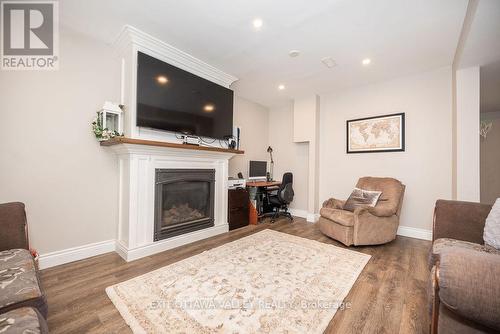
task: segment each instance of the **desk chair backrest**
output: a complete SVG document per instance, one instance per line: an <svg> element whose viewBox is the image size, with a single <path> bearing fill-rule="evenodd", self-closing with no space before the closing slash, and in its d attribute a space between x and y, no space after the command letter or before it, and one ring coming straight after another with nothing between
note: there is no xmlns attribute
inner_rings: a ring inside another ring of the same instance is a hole
<svg viewBox="0 0 500 334"><path fill-rule="evenodd" d="M279 199L281 203L286 204L288 204L292 202L294 196L293 185L293 175L291 172L287 172L283 174L283 178L277 194Z"/></svg>

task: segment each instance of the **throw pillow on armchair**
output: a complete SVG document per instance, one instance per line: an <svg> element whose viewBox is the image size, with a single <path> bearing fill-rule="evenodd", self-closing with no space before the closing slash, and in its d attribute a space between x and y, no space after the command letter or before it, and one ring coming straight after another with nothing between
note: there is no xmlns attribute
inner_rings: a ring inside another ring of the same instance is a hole
<svg viewBox="0 0 500 334"><path fill-rule="evenodd" d="M358 188L354 188L353 192L350 195L343 207L343 209L349 211L354 212L355 209L359 207L375 207L382 193L381 191L371 191Z"/></svg>

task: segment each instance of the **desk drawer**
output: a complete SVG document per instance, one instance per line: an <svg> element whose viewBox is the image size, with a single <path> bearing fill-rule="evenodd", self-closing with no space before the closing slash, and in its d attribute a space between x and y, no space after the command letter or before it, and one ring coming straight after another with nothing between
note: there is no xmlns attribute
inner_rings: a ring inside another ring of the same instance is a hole
<svg viewBox="0 0 500 334"><path fill-rule="evenodd" d="M244 189L230 189L228 193L229 209L236 208L248 208L249 204L249 196L248 192Z"/></svg>
<svg viewBox="0 0 500 334"><path fill-rule="evenodd" d="M229 230L231 230L249 225L249 195L247 190L243 189L231 189L228 193L228 212Z"/></svg>
<svg viewBox="0 0 500 334"><path fill-rule="evenodd" d="M229 230L233 230L242 227L249 225L249 210L247 209L245 210L237 210L230 212L229 217Z"/></svg>

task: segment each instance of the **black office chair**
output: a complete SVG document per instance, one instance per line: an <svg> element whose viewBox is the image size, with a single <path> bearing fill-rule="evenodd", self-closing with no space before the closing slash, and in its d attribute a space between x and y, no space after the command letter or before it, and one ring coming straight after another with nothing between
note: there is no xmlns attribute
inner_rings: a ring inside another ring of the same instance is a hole
<svg viewBox="0 0 500 334"><path fill-rule="evenodd" d="M282 182L278 189L276 193L272 193L268 194L268 198L269 206L273 208L274 211L271 217L271 222L274 223L279 216L284 216L288 218L293 221L293 217L288 211L288 205L293 201L294 193L292 185L293 185L293 174L290 172L285 172L283 176Z"/></svg>

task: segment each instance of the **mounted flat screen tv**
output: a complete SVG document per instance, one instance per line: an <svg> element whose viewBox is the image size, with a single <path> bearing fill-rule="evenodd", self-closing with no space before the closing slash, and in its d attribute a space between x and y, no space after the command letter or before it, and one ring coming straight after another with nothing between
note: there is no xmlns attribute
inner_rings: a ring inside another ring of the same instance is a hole
<svg viewBox="0 0 500 334"><path fill-rule="evenodd" d="M182 134L222 139L232 135L233 129L233 91L229 89L164 62L139 51L138 56L137 85L137 126L169 131Z"/></svg>

